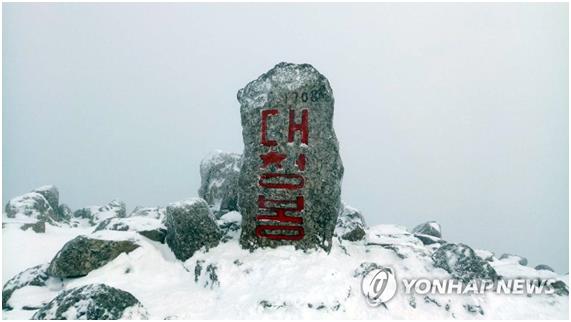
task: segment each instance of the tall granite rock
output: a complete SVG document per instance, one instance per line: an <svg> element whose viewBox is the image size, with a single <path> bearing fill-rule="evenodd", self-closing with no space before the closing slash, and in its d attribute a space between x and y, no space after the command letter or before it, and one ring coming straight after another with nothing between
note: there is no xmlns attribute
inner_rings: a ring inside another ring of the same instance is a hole
<svg viewBox="0 0 571 322"><path fill-rule="evenodd" d="M244 151L239 179L238 204L243 217L240 242L243 248L272 247L283 245L293 245L299 249L322 248L329 251L341 203L340 198L343 167L339 154L338 142L333 127L334 98L328 80L311 65L303 64L280 63L238 92L238 99L241 105L241 120L243 129Z"/></svg>

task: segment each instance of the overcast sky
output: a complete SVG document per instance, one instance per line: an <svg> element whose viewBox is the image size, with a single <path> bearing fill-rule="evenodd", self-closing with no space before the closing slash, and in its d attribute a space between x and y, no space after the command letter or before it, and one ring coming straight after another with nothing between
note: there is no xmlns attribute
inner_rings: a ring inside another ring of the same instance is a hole
<svg viewBox="0 0 571 322"><path fill-rule="evenodd" d="M367 5L283 4L172 4L168 5L106 4L44 4L3 4L3 201L45 184L56 184L62 200L73 208L106 203L115 197L125 201L130 210L137 205L156 206L198 195L200 159L215 148L238 153L243 149L237 90L279 62L311 63L330 80L335 96L335 124L345 168L343 200L362 211L369 224L400 224L408 227L432 219L442 224L445 239L500 253L509 252L527 256L531 264L547 263L561 272L568 272L568 85L568 17L566 4L445 4Z"/></svg>

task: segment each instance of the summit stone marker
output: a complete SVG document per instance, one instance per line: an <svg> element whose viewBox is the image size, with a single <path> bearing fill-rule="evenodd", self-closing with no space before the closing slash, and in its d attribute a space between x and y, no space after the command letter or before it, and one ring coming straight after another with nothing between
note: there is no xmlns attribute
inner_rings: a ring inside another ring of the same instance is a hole
<svg viewBox="0 0 571 322"><path fill-rule="evenodd" d="M341 205L340 198L343 167L339 152L338 142L333 127L334 100L332 90L327 79L309 64L280 63L238 92L238 100L241 105L241 121L243 129L244 151L239 179L238 204L243 217L240 241L243 248L274 247L293 244L296 248L305 250L319 247L329 251L334 230Z"/></svg>

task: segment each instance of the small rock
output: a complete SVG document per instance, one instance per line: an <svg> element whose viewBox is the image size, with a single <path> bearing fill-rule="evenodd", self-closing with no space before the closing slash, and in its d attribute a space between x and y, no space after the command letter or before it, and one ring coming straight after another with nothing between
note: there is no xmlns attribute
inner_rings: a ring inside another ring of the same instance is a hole
<svg viewBox="0 0 571 322"><path fill-rule="evenodd" d="M23 224L20 228L20 229L25 231L30 228L35 232L38 233L45 233L45 229L46 229L44 221L39 221L35 223L33 223Z"/></svg>
<svg viewBox="0 0 571 322"><path fill-rule="evenodd" d="M566 283L560 280L558 280L551 284L555 294L561 296L568 296L569 294L569 292L568 287Z"/></svg>
<svg viewBox="0 0 571 322"><path fill-rule="evenodd" d="M240 154L217 151L204 158L200 165L201 185L199 191L199 196L207 202L217 218L228 212L238 210L237 201L238 203L238 178L240 173L241 161L241 156Z"/></svg>
<svg viewBox="0 0 571 322"><path fill-rule="evenodd" d="M354 272L353 277L357 277L361 276L362 277L366 275L371 271L377 269L383 268L382 266L377 264L373 262L364 262L360 264L360 265Z"/></svg>
<svg viewBox="0 0 571 322"><path fill-rule="evenodd" d="M92 206L83 208L76 210L73 214L73 218L79 220L86 220L89 225L95 225L108 218L117 217L121 218L126 217L126 206L124 202L116 200L114 200L106 205L102 206Z"/></svg>
<svg viewBox="0 0 571 322"><path fill-rule="evenodd" d="M166 223L167 231L166 242L174 253L178 259L185 261L189 258L198 250L203 247L210 248L217 246L223 234L218 227L206 201L200 198L194 198L172 204L167 207L166 216Z"/></svg>
<svg viewBox="0 0 571 322"><path fill-rule="evenodd" d="M81 319L92 320L144 319L148 319L148 313L139 301L131 294L125 291L102 284L91 284L80 287L62 291L58 296L35 313L32 318L36 320L55 320L68 319L77 320Z"/></svg>
<svg viewBox="0 0 571 322"><path fill-rule="evenodd" d="M335 231L335 235L339 236L343 239L351 241L355 241L362 240L366 235L366 231L367 227L364 219L362 215L358 210L347 205L343 204L342 209L337 220Z"/></svg>
<svg viewBox="0 0 571 322"><path fill-rule="evenodd" d="M413 228L412 233L426 235L439 238L442 238L441 229L441 225L434 221L428 221Z"/></svg>
<svg viewBox="0 0 571 322"><path fill-rule="evenodd" d="M433 253L432 258L435 266L443 269L452 275L453 278L460 280L465 283L476 279L497 280L499 277L494 269L489 263L477 256L473 249L466 245L462 244L445 244Z"/></svg>
<svg viewBox="0 0 571 322"><path fill-rule="evenodd" d="M524 266L526 266L528 262L528 260L524 257L517 255L505 253L501 255L499 259L502 260L507 260L516 262L521 265Z"/></svg>
<svg viewBox="0 0 571 322"><path fill-rule="evenodd" d="M127 216L130 217L144 217L158 219L160 220L163 219L166 213L166 209L165 208L157 207L137 207Z"/></svg>
<svg viewBox="0 0 571 322"><path fill-rule="evenodd" d="M115 217L109 218L104 220L97 225L94 231L95 232L103 230L128 231L134 231L154 241L164 243L166 235L166 228L159 218L158 220L153 216L146 217L142 216L136 216L132 217L122 218Z"/></svg>
<svg viewBox="0 0 571 322"><path fill-rule="evenodd" d="M7 304L13 292L19 289L29 285L34 286L45 286L48 279L49 278L46 271L49 264L43 264L32 267L25 270L13 277L4 284L2 292L2 309L11 309L10 305Z"/></svg>
<svg viewBox="0 0 571 322"><path fill-rule="evenodd" d="M91 271L103 266L114 259L122 253L129 253L140 246L131 241L126 240L122 241L117 241L93 239L83 236L78 236L65 244L52 260L47 271L50 276L66 278L85 276Z"/></svg>
<svg viewBox="0 0 571 322"><path fill-rule="evenodd" d="M553 268L552 268L548 265L544 264L540 264L536 266L535 265L535 270L545 270L553 272L555 272Z"/></svg>

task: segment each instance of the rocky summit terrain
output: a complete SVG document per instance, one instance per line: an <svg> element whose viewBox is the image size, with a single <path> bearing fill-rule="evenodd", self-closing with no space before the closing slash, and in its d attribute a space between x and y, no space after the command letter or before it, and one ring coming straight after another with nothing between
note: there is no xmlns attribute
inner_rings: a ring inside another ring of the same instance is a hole
<svg viewBox="0 0 571 322"><path fill-rule="evenodd" d="M341 201L341 183L344 171L333 123L334 97L329 81L310 64L281 63L248 84L238 92L245 150L242 155L217 151L204 159L200 166L201 183L198 196L159 207L138 207L129 212L124 202L115 199L105 204L73 210L61 202L58 189L50 184L7 201L3 215L3 279L2 306L4 319L240 319L293 318L400 319L408 318L519 319L568 318L568 274L561 275L546 265L528 267L524 257L513 254L498 255L447 239L439 224L430 220L410 229L394 225L367 226L363 213ZM394 273L398 280L426 278L467 284L484 281L497 283L522 278L544 283L551 280L551 293L508 295L489 291L469 294L407 292L399 286L394 297L372 307L364 295L361 282L380 269Z"/></svg>
<svg viewBox="0 0 571 322"><path fill-rule="evenodd" d="M101 206L91 206L73 211L60 203L58 189L53 186L43 187L8 201L3 216L3 319L158 319L249 318L364 318L368 319L407 318L461 318L472 319L505 318L551 318L566 319L568 315L568 276L554 272L547 264L529 268L524 257L512 254L497 255L446 239L439 224L429 221L411 229L395 225L367 226L363 215L356 209L344 204L340 210L330 251L319 248L304 250L289 246L248 249L240 244L242 214L228 206L234 203L222 200L235 200L238 167L235 155L218 152L204 160L201 170L203 184L200 193L206 200L198 197L171 203L165 207L138 207L127 213L125 203L116 200ZM490 293L471 295L405 294L399 290L393 299L378 307L369 306L361 292L361 277L376 267L392 267L400 278L449 278L466 282L478 279L498 280L519 277L556 280L554 294L524 295L505 295Z"/></svg>

